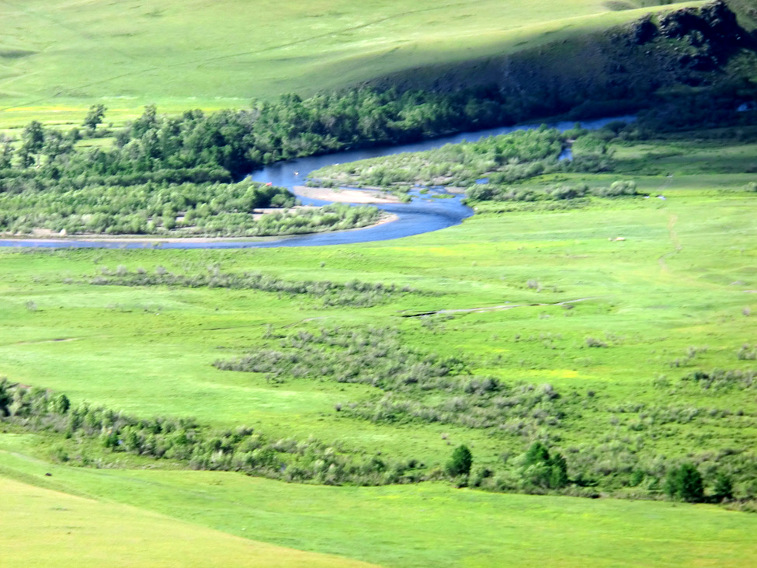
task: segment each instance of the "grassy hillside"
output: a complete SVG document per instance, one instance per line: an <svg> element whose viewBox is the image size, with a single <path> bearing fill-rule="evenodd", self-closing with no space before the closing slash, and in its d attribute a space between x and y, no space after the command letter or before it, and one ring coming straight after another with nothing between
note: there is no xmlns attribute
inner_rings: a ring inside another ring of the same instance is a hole
<svg viewBox="0 0 757 568"><path fill-rule="evenodd" d="M169 567L246 566L264 567L323 566L368 567L363 563L331 556L303 552L234 536L196 524L115 503L76 496L31 485L0 476L0 487L3 497L0 507L0 544L3 566L9 568L57 566L64 567L97 567L105 565L116 567Z"/></svg>
<svg viewBox="0 0 757 568"><path fill-rule="evenodd" d="M50 121L78 119L90 104L102 102L111 108L110 119L133 115L143 104L158 103L163 110L182 110L188 107L215 108L244 105L253 97L271 97L291 90L306 93L319 89L338 87L410 68L511 52L634 19L654 8L655 2L598 2L594 0L570 0L529 2L484 0L472 8L468 3L420 1L411 8L399 1L282 3L265 0L184 1L172 0L155 3L133 0L114 3L47 0L36 2L0 1L0 20L6 24L0 46L0 123L24 123L34 116Z"/></svg>
<svg viewBox="0 0 757 568"><path fill-rule="evenodd" d="M434 484L372 488L312 487L251 478L235 473L98 470L53 466L19 458L16 453L28 442L0 437L0 475L23 478L26 482L89 496L86 500L0 478L6 499L0 507L0 546L11 553L9 567L25 566L58 553L59 565L66 565L71 540L87 548L94 559L115 518L120 518L121 538L108 547L108 560L114 565L189 566L194 553L208 566L299 566L299 560L310 565L352 566L363 565L341 559L348 556L387 567L530 566L540 563L570 567L593 566L752 566L757 560L752 542L757 516L712 507L662 503L489 494ZM306 554L227 536L230 534L310 551L327 552L343 558ZM190 521L193 525L148 513L143 510ZM130 539L134 546L125 550L118 545ZM227 534L201 529L198 525L210 526ZM29 550L37 539L46 546ZM169 549L174 555L160 564Z"/></svg>

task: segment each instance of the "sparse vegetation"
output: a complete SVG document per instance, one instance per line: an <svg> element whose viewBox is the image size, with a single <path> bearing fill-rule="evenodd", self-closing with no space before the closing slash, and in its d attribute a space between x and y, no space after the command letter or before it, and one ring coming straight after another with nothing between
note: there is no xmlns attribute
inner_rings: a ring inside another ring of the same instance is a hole
<svg viewBox="0 0 757 568"><path fill-rule="evenodd" d="M189 288L223 288L235 290L258 290L291 297L306 296L319 301L325 307L343 306L356 307L369 307L407 295L421 294L410 287L399 287L393 284L372 283L352 280L342 284L329 281L297 281L285 280L257 272L253 273L224 273L216 266L208 266L205 272L196 270L191 273L176 274L160 266L151 272L141 269L131 272L124 267L119 267L114 270L102 268L97 276L91 279L91 284L103 286L165 286Z"/></svg>

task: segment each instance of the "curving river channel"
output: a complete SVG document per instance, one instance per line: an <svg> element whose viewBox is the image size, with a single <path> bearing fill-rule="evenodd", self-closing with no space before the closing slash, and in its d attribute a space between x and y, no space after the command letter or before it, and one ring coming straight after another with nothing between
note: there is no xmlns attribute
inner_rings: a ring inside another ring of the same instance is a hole
<svg viewBox="0 0 757 568"><path fill-rule="evenodd" d="M381 209L396 216L396 220L367 228L292 236L263 240L227 239L177 240L163 240L159 237L134 239L9 239L0 239L0 247L81 248L112 248L219 249L312 246L347 244L394 239L437 230L459 224L473 214L472 210L461 203L462 195L435 199L432 192L424 195L414 193L411 203L396 203L375 205ZM326 166L406 152L416 152L437 148L449 143L470 142L519 130L538 128L538 125L522 125L471 132L466 132L426 141L396 146L377 147L304 158L275 164L254 172L250 176L253 181L284 187L295 193L294 186L303 185L309 173ZM584 128L597 129L612 121L632 121L634 116L622 116L582 122ZM323 205L330 203L297 195L303 204ZM548 125L564 131L573 127L576 122L561 122Z"/></svg>

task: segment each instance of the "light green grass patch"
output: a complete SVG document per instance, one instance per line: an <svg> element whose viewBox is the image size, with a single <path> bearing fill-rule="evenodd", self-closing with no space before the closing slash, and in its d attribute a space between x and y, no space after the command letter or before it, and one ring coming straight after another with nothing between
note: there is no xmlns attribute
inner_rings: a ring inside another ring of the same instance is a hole
<svg viewBox="0 0 757 568"><path fill-rule="evenodd" d="M224 533L193 522L188 522L122 504L75 496L23 483L0 475L0 491L3 497L0 507L0 546L5 568L25 568L51 566L68 567L161 567L253 566L258 567L369 566L363 563L342 558L298 551Z"/></svg>
<svg viewBox="0 0 757 568"><path fill-rule="evenodd" d="M185 519L235 535L267 541L278 545L351 557L391 567L527 565L539 564L569 566L752 566L757 559L751 537L757 522L757 517L712 507L663 503L489 494L436 484L371 488L347 487L316 487L267 481L230 473L192 472L109 471L61 467L25 460L0 450L0 467L6 476L28 475L28 481L48 484L60 490L78 492L114 503L124 502L178 519ZM134 510L126 519L146 514ZM122 505L110 505L111 512Z"/></svg>
<svg viewBox="0 0 757 568"><path fill-rule="evenodd" d="M107 120L119 122L138 113L143 104L157 103L164 112L177 112L190 108L242 107L252 98L268 98L287 92L311 93L319 89L341 87L404 69L501 54L628 21L657 8L613 11L595 0L570 0L529 2L487 0L474 4L423 0L410 6L397 0L356 4L348 1L283 4L269 0L206 2L165 1L156 6L138 1L74 4L60 0L45 0L31 4L4 2L0 7L0 20L8 24L0 45L0 121L4 125L21 125L34 118L55 123L78 123L90 104L103 103L110 108Z"/></svg>

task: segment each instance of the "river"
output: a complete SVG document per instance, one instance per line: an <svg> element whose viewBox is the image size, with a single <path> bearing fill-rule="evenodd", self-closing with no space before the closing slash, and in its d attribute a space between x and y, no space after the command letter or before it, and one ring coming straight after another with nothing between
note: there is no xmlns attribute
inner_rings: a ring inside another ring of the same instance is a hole
<svg viewBox="0 0 757 568"><path fill-rule="evenodd" d="M361 229L291 236L264 240L224 239L190 240L163 240L160 236L135 239L79 240L71 238L21 239L0 239L0 247L85 248L231 249L334 245L389 240L442 229L459 224L473 214L472 210L461 203L462 196L437 198L432 191L426 194L413 193L411 203L386 204L376 205L381 209L397 216L395 221ZM294 192L294 186L303 185L309 173L326 166L406 152L415 152L433 149L451 143L470 142L519 130L538 128L540 125L519 125L457 134L416 143L347 151L277 163L254 172L250 176L253 181L285 187ZM632 115L580 122L585 129L597 129L612 121L633 121ZM574 127L575 121L548 124L563 131ZM298 196L303 204L323 205L329 202Z"/></svg>

